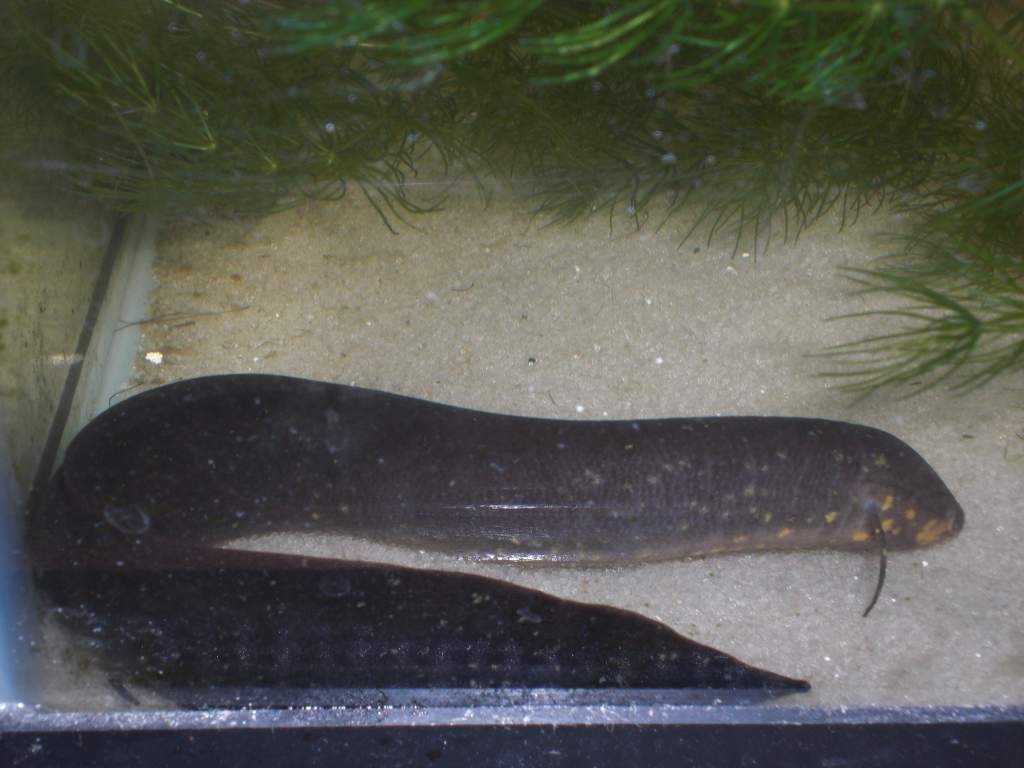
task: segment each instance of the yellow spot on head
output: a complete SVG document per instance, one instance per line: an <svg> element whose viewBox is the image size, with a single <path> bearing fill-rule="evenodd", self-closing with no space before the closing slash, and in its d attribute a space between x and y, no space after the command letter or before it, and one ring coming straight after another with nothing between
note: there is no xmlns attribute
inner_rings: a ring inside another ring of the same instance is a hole
<svg viewBox="0 0 1024 768"><path fill-rule="evenodd" d="M892 507L894 503L894 496L888 495L884 497L881 508L883 512L889 511Z"/></svg>
<svg viewBox="0 0 1024 768"><path fill-rule="evenodd" d="M888 533L892 532L894 528L894 519L890 518L883 519L881 524L882 530Z"/></svg>
<svg viewBox="0 0 1024 768"><path fill-rule="evenodd" d="M852 535L852 540L856 542L863 542L868 540L872 537L868 532L864 531L857 531Z"/></svg>
<svg viewBox="0 0 1024 768"><path fill-rule="evenodd" d="M935 519L927 522L917 533L915 538L917 543L921 545L926 545L931 544L942 538L951 530L951 525L947 520Z"/></svg>
<svg viewBox="0 0 1024 768"><path fill-rule="evenodd" d="M779 539L783 539L789 537L793 533L793 529L787 527L782 529L778 532L777 537Z"/></svg>
<svg viewBox="0 0 1024 768"><path fill-rule="evenodd" d="M838 516L838 511L830 511L824 515L824 518L827 523L834 523Z"/></svg>
<svg viewBox="0 0 1024 768"><path fill-rule="evenodd" d="M917 514L916 509L912 508L908 508L904 513L905 518L909 521L913 521Z"/></svg>
<svg viewBox="0 0 1024 768"><path fill-rule="evenodd" d="M874 465L878 467L887 467L889 463L885 454L877 454L874 460Z"/></svg>
<svg viewBox="0 0 1024 768"><path fill-rule="evenodd" d="M734 544L741 544L745 542L749 539L749 536L745 534L735 536L732 540Z"/></svg>

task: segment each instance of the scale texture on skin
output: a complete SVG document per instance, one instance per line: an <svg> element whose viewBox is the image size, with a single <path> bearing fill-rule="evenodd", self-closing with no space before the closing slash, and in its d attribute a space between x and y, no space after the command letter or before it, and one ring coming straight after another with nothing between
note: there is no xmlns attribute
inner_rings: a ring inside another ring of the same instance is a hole
<svg viewBox="0 0 1024 768"><path fill-rule="evenodd" d="M150 548L146 540L186 540L197 546L213 546L242 537L278 532L329 531L486 560L588 564L632 563L731 552L830 548L869 551L878 547L876 528L880 524L889 550L934 544L954 536L963 526L963 511L940 478L914 450L892 435L873 428L819 419L742 417L607 421L550 420L484 413L358 388L278 376L228 375L182 381L129 398L100 415L71 442L58 478L63 529L82 545Z"/></svg>
<svg viewBox="0 0 1024 768"><path fill-rule="evenodd" d="M746 665L729 655L686 638L648 618L612 607L581 604L482 576L372 564L318 560L228 550L210 553L204 568L122 568L50 569L36 577L54 612L84 640L90 650L104 654L110 675L155 689L188 706L237 706L239 702L263 701L275 706L292 706L315 700L331 702L331 690L409 688L648 688L708 691L735 703L808 690L807 683Z"/></svg>

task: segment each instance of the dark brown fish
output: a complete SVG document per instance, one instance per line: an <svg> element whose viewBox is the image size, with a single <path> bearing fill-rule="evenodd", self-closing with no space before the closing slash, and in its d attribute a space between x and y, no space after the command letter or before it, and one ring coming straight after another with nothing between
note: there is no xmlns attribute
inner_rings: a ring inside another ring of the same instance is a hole
<svg viewBox="0 0 1024 768"><path fill-rule="evenodd" d="M733 657L687 639L648 618L613 608L577 603L481 576L360 563L309 560L224 550L203 569L51 569L38 578L53 611L76 631L89 650L103 654L111 677L151 688L187 706L342 704L351 689L441 688L672 689L688 703L749 702L810 688L807 683L745 665Z"/></svg>
<svg viewBox="0 0 1024 768"><path fill-rule="evenodd" d="M128 399L95 418L70 444L57 480L64 498L59 526L77 541L120 549L142 546L148 540L185 540L201 549L246 536L279 532L330 531L484 560L581 564L630 563L731 552L807 549L878 550L880 536L890 550L935 544L954 536L963 526L963 511L941 479L915 451L892 435L873 428L819 419L742 417L609 421L562 421L491 414L335 384L276 376L230 375L182 381ZM37 555L63 557L65 544L51 536L38 543Z"/></svg>

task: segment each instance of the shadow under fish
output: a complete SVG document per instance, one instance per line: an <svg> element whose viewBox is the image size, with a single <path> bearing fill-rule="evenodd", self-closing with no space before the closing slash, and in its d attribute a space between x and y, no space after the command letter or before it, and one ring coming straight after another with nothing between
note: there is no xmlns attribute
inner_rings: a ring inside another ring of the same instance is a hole
<svg viewBox="0 0 1024 768"><path fill-rule="evenodd" d="M583 565L624 564L681 557L778 549L901 549L938 543L955 535L963 526L963 511L931 467L905 443L879 429L815 419L745 417L624 421L565 421L490 414L345 386L278 376L230 375L183 381L130 398L97 417L71 442L42 511L30 518L29 534L40 585L62 617L127 667L126 676L185 689L399 687L607 687L790 692L807 684L754 669L632 613L565 601L482 577L277 555L229 554L219 546L237 538L271 533L330 531L485 560Z"/></svg>

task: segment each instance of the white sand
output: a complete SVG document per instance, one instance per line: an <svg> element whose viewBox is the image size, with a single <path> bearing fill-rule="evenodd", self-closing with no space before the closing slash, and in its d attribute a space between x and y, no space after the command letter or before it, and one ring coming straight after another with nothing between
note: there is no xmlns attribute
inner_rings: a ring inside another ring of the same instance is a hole
<svg viewBox="0 0 1024 768"><path fill-rule="evenodd" d="M539 569L485 566L343 539L287 537L247 545L486 573L571 598L632 608L755 665L810 680L815 690L799 701L832 705L1024 703L1024 514L1024 386L1019 375L999 382L980 395L959 399L939 390L911 400L874 399L856 407L813 375L822 365L807 356L873 326L825 322L823 318L868 307L836 273L841 264L863 265L877 251L871 233L895 225L882 213L839 235L836 221L823 222L794 245L776 244L765 257L731 257L732 242L680 244L675 225L657 232L610 231L606 217L567 227L540 228L499 200L487 210L467 196L391 235L365 200L352 196L339 204L317 204L253 222L171 226L162 239L150 316L167 320L146 324L136 367L142 387L212 372L281 373L354 384L487 410L563 418L638 418L723 414L807 415L857 421L892 431L920 451L952 488L966 510L967 526L959 539L937 548L893 555L882 600L868 619L860 618L876 578L876 558L839 553L735 556L607 570ZM148 352L163 353L159 367L142 358Z"/></svg>

